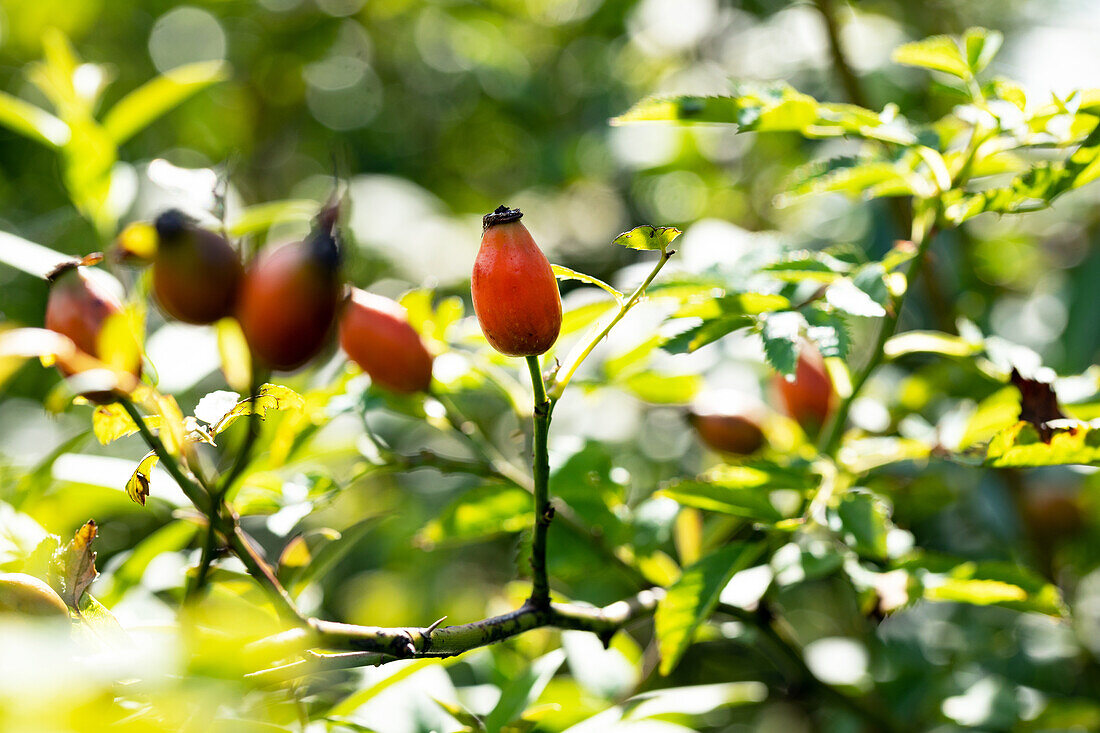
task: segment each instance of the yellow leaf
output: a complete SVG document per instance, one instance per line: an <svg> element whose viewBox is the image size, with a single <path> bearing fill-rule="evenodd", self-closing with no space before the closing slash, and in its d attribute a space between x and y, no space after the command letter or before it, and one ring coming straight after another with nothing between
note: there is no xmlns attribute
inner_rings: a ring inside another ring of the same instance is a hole
<svg viewBox="0 0 1100 733"><path fill-rule="evenodd" d="M216 327L218 348L223 372L228 385L238 392L247 392L251 386L251 354L242 330L235 318L224 318L217 322Z"/></svg>
<svg viewBox="0 0 1100 733"><path fill-rule="evenodd" d="M124 256L136 258L145 261L151 260L157 252L157 236L154 227L146 222L135 222L126 226L116 239L116 246Z"/></svg>
<svg viewBox="0 0 1100 733"><path fill-rule="evenodd" d="M105 321L97 337L97 348L100 359L109 366L119 371L136 372L141 363L142 353L142 346L137 335L136 322L139 317L138 309L128 304L122 312L111 314Z"/></svg>
<svg viewBox="0 0 1100 733"><path fill-rule="evenodd" d="M118 439L137 432L138 428L124 408L118 402L97 407L93 414L93 431L97 439L102 445L106 445Z"/></svg>
<svg viewBox="0 0 1100 733"><path fill-rule="evenodd" d="M131 499L143 507L149 495L149 491L152 471L159 459L155 452L149 451L140 462L126 485L126 490Z"/></svg>
<svg viewBox="0 0 1100 733"><path fill-rule="evenodd" d="M184 417L174 397L167 395L163 395L151 388L142 387L134 397L142 403L151 414L144 419L151 428L159 429L159 436L166 449L174 455L178 455L182 448L186 439L186 430Z"/></svg>
<svg viewBox="0 0 1100 733"><path fill-rule="evenodd" d="M255 399L250 397L242 400L219 421L211 430L212 434L216 435L222 432L240 417L250 415L255 411L261 419L266 419L267 413L271 410L293 410L300 411L304 405L304 399L290 388L280 385L266 383L261 386Z"/></svg>
<svg viewBox="0 0 1100 733"><path fill-rule="evenodd" d="M312 559L311 553L303 535L298 535L291 540L285 547L279 558L279 567L303 567L310 563Z"/></svg>

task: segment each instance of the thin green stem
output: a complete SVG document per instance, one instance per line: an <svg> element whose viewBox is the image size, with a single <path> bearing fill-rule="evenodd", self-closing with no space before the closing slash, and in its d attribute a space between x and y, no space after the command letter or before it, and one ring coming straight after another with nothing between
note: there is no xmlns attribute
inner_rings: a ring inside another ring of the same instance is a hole
<svg viewBox="0 0 1100 733"><path fill-rule="evenodd" d="M208 580L210 568L216 554L219 515L226 495L251 462L252 450L260 435L260 415L255 405L264 376L254 370L250 392L253 408L247 419L247 432L242 444L238 449L231 467L211 493L213 498L210 509L210 515L199 563L184 596L189 599L196 597L201 591Z"/></svg>
<svg viewBox="0 0 1100 733"><path fill-rule="evenodd" d="M301 614L293 600L279 581L270 565L262 557L250 538L240 526L238 518L227 511L228 517L223 519L223 524L228 523L229 527L223 527L229 546L245 566L248 572L264 587L281 617L295 623L304 623L308 620Z"/></svg>
<svg viewBox="0 0 1100 733"><path fill-rule="evenodd" d="M205 514L209 522L226 537L230 547L244 564L247 570L267 592L280 616L295 623L305 623L304 619L289 595L275 576L271 567L260 555L240 526L238 518L222 504L219 511L214 511L214 499L197 481L186 474L177 457L168 451L161 440L153 433L135 404L130 399L121 399L121 404L136 425L139 433L147 444L157 455L162 465L197 509Z"/></svg>
<svg viewBox="0 0 1100 733"><path fill-rule="evenodd" d="M610 322L593 338L589 341L575 357L571 356L570 361L564 372L559 372L554 378L548 394L551 400L560 399L566 387L579 367L619 321L638 303L656 276L675 252L675 250L663 250L654 268L645 279L626 300L620 303L619 310Z"/></svg>
<svg viewBox="0 0 1100 733"><path fill-rule="evenodd" d="M421 465L433 466L442 470L452 470L477 474L483 472L509 482L533 495L534 485L531 477L508 460L474 424L474 432L466 432L462 426L463 422L457 415L457 411L445 394L433 393L434 397L444 406L446 418L456 432L469 442L471 448L485 462L484 466L461 461L455 461L424 453L417 457L401 457L397 460L409 466L415 467ZM634 585L640 587L649 584L650 580L633 565L622 558L604 541L601 535L590 527L566 505L557 505L554 512L554 518L570 528L574 533L608 561Z"/></svg>
<svg viewBox="0 0 1100 733"><path fill-rule="evenodd" d="M869 360L853 379L850 392L842 400L827 422L821 433L818 444L819 451L824 455L835 456L851 406L871 375L884 359L884 346L897 329L899 319L907 294L911 292L919 276L935 233L934 226L935 208L929 208L914 217L912 239L917 242L917 251L907 275L907 283L904 292L892 299L890 311L882 323Z"/></svg>
<svg viewBox="0 0 1100 733"><path fill-rule="evenodd" d="M208 520L199 562L195 572L190 578L185 591L185 600L189 601L197 598L202 589L205 585L209 575L209 570L212 564L217 548L217 520L216 516ZM217 511L217 502L211 508L212 513Z"/></svg>
<svg viewBox="0 0 1100 733"><path fill-rule="evenodd" d="M550 502L549 486L548 437L552 405L547 395L538 356L527 356L527 362L531 376L534 399L534 411L533 464L535 521L532 548L531 563L533 578L533 586L529 604L538 609L547 607L550 600L550 593L546 558L547 533L554 514L553 507Z"/></svg>

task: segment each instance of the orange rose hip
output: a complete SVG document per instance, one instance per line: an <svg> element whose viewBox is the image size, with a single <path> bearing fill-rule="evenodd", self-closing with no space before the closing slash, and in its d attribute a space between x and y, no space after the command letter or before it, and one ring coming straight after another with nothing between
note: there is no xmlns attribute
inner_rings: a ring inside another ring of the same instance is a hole
<svg viewBox="0 0 1100 733"><path fill-rule="evenodd" d="M371 377L372 381L393 392L407 394L428 390L431 383L433 358L417 332L408 321L407 310L392 299L354 288L340 317L339 328L340 344L349 357Z"/></svg>
<svg viewBox="0 0 1100 733"><path fill-rule="evenodd" d="M502 206L484 217L483 237L473 268L471 289L474 309L482 331L489 343L498 351L508 356L523 357L543 354L553 346L559 334L562 321L561 301L556 280L549 262L521 221L522 212Z"/></svg>
<svg viewBox="0 0 1100 733"><path fill-rule="evenodd" d="M807 343L801 349L793 382L778 373L774 378L773 383L787 414L801 424L805 430L811 433L817 432L827 420L834 406L834 389L822 356L816 348Z"/></svg>

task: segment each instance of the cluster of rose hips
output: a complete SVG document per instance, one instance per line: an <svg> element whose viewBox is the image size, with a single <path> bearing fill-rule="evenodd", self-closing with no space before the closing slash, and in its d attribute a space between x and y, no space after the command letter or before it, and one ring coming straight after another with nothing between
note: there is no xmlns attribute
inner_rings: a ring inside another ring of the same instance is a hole
<svg viewBox="0 0 1100 733"><path fill-rule="evenodd" d="M389 298L346 285L342 278L337 204L324 207L304 240L263 249L246 265L225 235L206 229L178 210L165 211L154 220L156 247L152 259L152 293L165 315L188 324L211 324L227 317L236 317L258 367L283 371L297 370L320 353L336 330L343 350L379 385L398 394L427 391L431 385L433 356L408 319L404 307ZM521 212L501 207L485 217L482 243L473 268L472 289L474 308L487 340L499 351L510 356L540 355L555 343L561 326L561 303L551 266L520 220ZM86 271L98 258L61 264L50 276L52 284L45 317L46 327L70 338L81 351L100 359L100 335L109 318L124 311L118 296ZM110 392L85 395L96 402L110 400ZM141 375L139 362L132 369L135 378ZM74 371L58 364L67 376Z"/></svg>
<svg viewBox="0 0 1100 733"><path fill-rule="evenodd" d="M192 324L210 324L229 316L237 318L257 365L286 372L301 367L322 351L336 329L344 351L380 386L400 394L427 391L431 385L433 356L398 303L382 296L346 286L340 274L341 255L337 225L338 207L332 203L321 210L309 235L301 241L264 249L246 265L226 236L203 228L176 209L165 212L154 221L157 244L152 263L152 291L162 310L173 319ZM553 347L563 322L560 295L551 265L520 220L522 212L502 206L484 217L482 242L473 267L471 289L475 313L487 341L502 354L517 357L540 355ZM66 263L54 273L45 326L70 338L78 348L98 358L98 336L109 316L123 309L117 297L85 275L86 264ZM777 375L772 387L787 413L811 433L820 428L832 409L834 392L820 354L809 345L802 350L793 381ZM761 405L749 405L728 412L692 412L690 421L705 444L721 453L751 455L763 446L765 411Z"/></svg>

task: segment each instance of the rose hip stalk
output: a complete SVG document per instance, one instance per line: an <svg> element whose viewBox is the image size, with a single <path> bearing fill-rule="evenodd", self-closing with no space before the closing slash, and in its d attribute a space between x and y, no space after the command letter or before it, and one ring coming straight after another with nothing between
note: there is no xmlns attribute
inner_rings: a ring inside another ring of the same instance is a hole
<svg viewBox="0 0 1100 733"><path fill-rule="evenodd" d="M471 291L474 309L483 333L490 344L498 351L508 356L523 357L543 354L553 346L559 334L562 321L561 301L555 277L549 262L520 220L522 212L502 206L484 217L483 239L473 267Z"/></svg>
<svg viewBox="0 0 1100 733"><path fill-rule="evenodd" d="M355 288L340 317L339 334L342 348L377 384L393 392L407 394L428 390L431 384L433 359L418 333L409 323L406 309L391 299Z"/></svg>
<svg viewBox="0 0 1100 733"><path fill-rule="evenodd" d="M336 231L337 205L329 205L320 213L311 233L305 240L262 251L246 269L237 306L237 316L247 341L258 361L267 367L287 371L297 369L318 354L325 345L332 330L343 286L340 274L340 255Z"/></svg>

